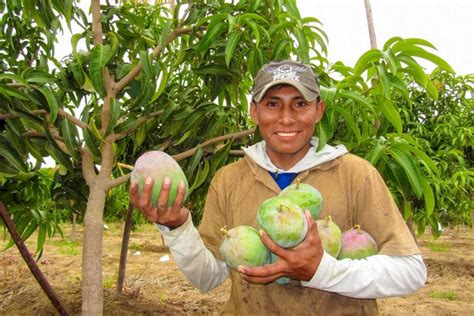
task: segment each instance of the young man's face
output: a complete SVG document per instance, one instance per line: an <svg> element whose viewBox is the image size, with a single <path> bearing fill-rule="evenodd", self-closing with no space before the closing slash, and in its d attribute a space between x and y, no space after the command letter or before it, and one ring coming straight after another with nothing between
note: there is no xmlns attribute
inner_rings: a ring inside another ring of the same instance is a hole
<svg viewBox="0 0 474 316"><path fill-rule="evenodd" d="M261 135L266 142L266 150L267 154L274 164L278 167L286 170L290 168L305 156L310 146L309 142L314 133L316 123L321 119L325 109L325 102L306 101L300 92L295 88L291 86L276 86L268 91L258 104L252 103L250 110L251 118L258 124Z"/></svg>

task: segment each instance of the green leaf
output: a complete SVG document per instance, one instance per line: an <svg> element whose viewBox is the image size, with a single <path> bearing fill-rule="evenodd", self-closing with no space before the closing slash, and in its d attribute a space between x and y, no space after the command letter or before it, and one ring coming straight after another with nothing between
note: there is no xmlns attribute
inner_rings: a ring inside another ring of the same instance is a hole
<svg viewBox="0 0 474 316"><path fill-rule="evenodd" d="M160 43L159 43L162 48L164 48L167 44L168 39L173 21L171 18L164 23L164 26L160 35Z"/></svg>
<svg viewBox="0 0 474 316"><path fill-rule="evenodd" d="M433 192L428 182L425 178L422 178L421 184L422 184L424 200L425 204L426 215L430 217L433 213L435 204L435 200Z"/></svg>
<svg viewBox="0 0 474 316"><path fill-rule="evenodd" d="M245 22L246 24L248 21L255 20L260 21L267 25L271 25L270 24L266 19L259 15L254 13L244 13L238 17L237 23Z"/></svg>
<svg viewBox="0 0 474 316"><path fill-rule="evenodd" d="M150 102L153 102L160 97L166 87L168 80L169 75L168 68L161 62L159 62L161 71L160 77L160 82L158 87L156 91L153 95Z"/></svg>
<svg viewBox="0 0 474 316"><path fill-rule="evenodd" d="M211 162L210 173L208 175L213 176L220 166L224 163L228 156L230 149L231 149L232 141L228 141L227 143L216 152L215 151L214 156Z"/></svg>
<svg viewBox="0 0 474 316"><path fill-rule="evenodd" d="M83 132L83 136L85 144L92 154L97 161L100 161L101 155L101 153L99 149L99 144L95 137L94 137L92 132L88 129L84 129Z"/></svg>
<svg viewBox="0 0 474 316"><path fill-rule="evenodd" d="M455 73L451 66L443 59L440 57L434 54L428 52L423 49L419 48L410 48L412 49L407 49L402 52L407 55L419 57L430 61L449 72L454 73Z"/></svg>
<svg viewBox="0 0 474 316"><path fill-rule="evenodd" d="M45 86L41 87L37 89L43 94L46 99L49 109L49 119L50 123L54 123L57 117L58 112L58 108L59 108L57 100L55 96L49 87Z"/></svg>
<svg viewBox="0 0 474 316"><path fill-rule="evenodd" d="M199 164L203 155L203 151L201 147L198 147L194 153L187 171L187 175L189 179L193 175L194 171Z"/></svg>
<svg viewBox="0 0 474 316"><path fill-rule="evenodd" d="M154 74L154 70L152 66L152 62L151 55L150 55L145 51L141 50L139 53L140 57L140 63L143 71L142 74L148 79L152 79L155 77Z"/></svg>
<svg viewBox="0 0 474 316"><path fill-rule="evenodd" d="M56 77L46 72L38 70L34 70L27 73L25 79L30 83L52 83L56 81Z"/></svg>
<svg viewBox="0 0 474 316"><path fill-rule="evenodd" d="M90 60L91 58L90 67L90 76L92 84L95 90L100 96L105 97L106 93L104 86L104 71L110 57L110 45L103 45L97 44L92 50Z"/></svg>
<svg viewBox="0 0 474 316"><path fill-rule="evenodd" d="M193 184L189 190L188 196L189 195L193 192L193 191L204 183L207 178L209 174L209 168L210 170L209 162L206 160L204 160L204 165L203 169L199 168L198 171L197 175Z"/></svg>
<svg viewBox="0 0 474 316"><path fill-rule="evenodd" d="M383 56L382 52L377 49L373 49L368 51L361 56L356 63L354 67L354 74L356 75L360 75L368 68L373 66L373 63L378 62Z"/></svg>
<svg viewBox="0 0 474 316"><path fill-rule="evenodd" d="M61 130L64 141L72 157L78 161L80 160L80 157L78 151L78 143L77 139L78 135L75 125L68 120L67 119L63 119L62 121Z"/></svg>
<svg viewBox="0 0 474 316"><path fill-rule="evenodd" d="M398 148L394 147L390 147L389 150L390 155L392 156L403 169L409 181L414 192L419 199L422 195L423 191L422 182L422 178L418 168L415 161L403 151Z"/></svg>
<svg viewBox="0 0 474 316"><path fill-rule="evenodd" d="M198 44L196 48L196 53L202 52L208 49L225 30L225 24L223 23L217 23L213 25L209 27L209 28L202 39Z"/></svg>
<svg viewBox="0 0 474 316"><path fill-rule="evenodd" d="M386 71L385 67L379 64L376 67L379 79L380 84L381 84L383 96L385 98L389 98L390 96L391 84L390 86L391 81Z"/></svg>
<svg viewBox="0 0 474 316"><path fill-rule="evenodd" d="M343 116L345 122L348 126L351 131L352 129L353 134L356 138L357 139L357 143L360 144L361 140L361 134L359 129L357 125L354 120L353 115L348 111L339 106L334 106L333 109L337 112Z"/></svg>
<svg viewBox="0 0 474 316"><path fill-rule="evenodd" d="M26 165L20 155L2 138L0 138L0 155L4 157L13 167L19 171L26 172L28 172L28 169Z"/></svg>
<svg viewBox="0 0 474 316"><path fill-rule="evenodd" d="M398 133L400 134L403 132L402 121L399 113L392 103L393 102L388 99L386 99L382 102L378 102L378 107L382 113L395 128Z"/></svg>
<svg viewBox="0 0 474 316"><path fill-rule="evenodd" d="M118 120L120 117L122 113L121 109L121 105L119 101L117 99L113 98L111 101L110 106L110 120L105 133L105 136L109 135L114 129L117 124Z"/></svg>
<svg viewBox="0 0 474 316"><path fill-rule="evenodd" d="M320 89L321 99L325 101L327 106L330 107L334 101L335 98L337 93L337 87L329 87L327 88L323 86L320 86Z"/></svg>
<svg viewBox="0 0 474 316"><path fill-rule="evenodd" d="M4 95L6 99L7 98L8 100L12 99L10 97L16 98L25 101L29 101L28 97L20 91L14 88L13 88L6 86L1 87L0 85L0 94Z"/></svg>
<svg viewBox="0 0 474 316"><path fill-rule="evenodd" d="M373 149L369 152L367 154L365 157L365 159L372 163L371 164L375 166L378 162L383 153L386 151L386 145L384 145L384 139L379 139Z"/></svg>
<svg viewBox="0 0 474 316"><path fill-rule="evenodd" d="M185 141L190 136L196 132L193 130L189 130L187 131L186 131L178 141L178 142L174 144L174 146L178 145Z"/></svg>
<svg viewBox="0 0 474 316"><path fill-rule="evenodd" d="M407 49L420 46L424 46L429 47L433 49L437 49L436 48L433 44L426 40L419 38L412 38L402 39L398 37L399 40L391 47L394 52L394 53L401 52Z"/></svg>
<svg viewBox="0 0 474 316"><path fill-rule="evenodd" d="M423 151L416 147L412 145L400 142L398 143L392 143L393 148L394 147L398 147L406 152L410 152L416 155L418 159L419 159L437 175L439 176L440 175L440 171L439 169L431 158Z"/></svg>
<svg viewBox="0 0 474 316"><path fill-rule="evenodd" d="M291 41L285 38L286 39L282 39L276 46L274 50L273 48L272 55L272 59L276 60L284 58L286 55L285 50L291 43Z"/></svg>
<svg viewBox="0 0 474 316"><path fill-rule="evenodd" d="M392 74L395 75L400 67L400 63L396 57L391 49L390 48L382 52L383 56L385 60L389 66Z"/></svg>
<svg viewBox="0 0 474 316"><path fill-rule="evenodd" d="M239 41L242 34L240 31L235 31L230 34L228 38L229 38L226 44L225 49L225 61L228 68L229 66L235 51L235 49Z"/></svg>
<svg viewBox="0 0 474 316"><path fill-rule="evenodd" d="M4 80L6 79L10 80L14 82L21 83L27 85L28 85L28 81L27 81L20 76L12 73L4 73L0 74L0 80Z"/></svg>

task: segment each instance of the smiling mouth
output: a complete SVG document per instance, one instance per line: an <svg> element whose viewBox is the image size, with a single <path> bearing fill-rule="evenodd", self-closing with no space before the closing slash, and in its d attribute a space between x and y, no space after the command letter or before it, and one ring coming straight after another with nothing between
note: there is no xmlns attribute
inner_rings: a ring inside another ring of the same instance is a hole
<svg viewBox="0 0 474 316"><path fill-rule="evenodd" d="M276 133L278 136L285 137L289 137L296 136L297 134L297 132L278 132Z"/></svg>

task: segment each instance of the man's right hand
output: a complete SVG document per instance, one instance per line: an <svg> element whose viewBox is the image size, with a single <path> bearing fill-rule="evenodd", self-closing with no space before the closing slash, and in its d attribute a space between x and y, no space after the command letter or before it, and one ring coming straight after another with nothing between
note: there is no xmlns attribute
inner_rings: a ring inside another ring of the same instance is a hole
<svg viewBox="0 0 474 316"><path fill-rule="evenodd" d="M157 206L153 207L151 199L154 180L149 176L145 181L141 194L138 194L138 183L132 183L130 189L130 200L134 207L138 208L144 215L151 222L166 226L172 229L179 227L186 221L189 214L189 210L182 206L185 196L185 187L183 182L179 182L177 193L174 201L172 205L168 205L168 201L171 187L171 179L167 176L163 181L162 188L159 194Z"/></svg>

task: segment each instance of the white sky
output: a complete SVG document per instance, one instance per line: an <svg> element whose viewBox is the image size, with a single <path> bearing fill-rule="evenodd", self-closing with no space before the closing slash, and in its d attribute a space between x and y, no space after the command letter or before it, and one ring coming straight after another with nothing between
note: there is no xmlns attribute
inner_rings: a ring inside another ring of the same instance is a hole
<svg viewBox="0 0 474 316"><path fill-rule="evenodd" d="M398 36L403 38L414 37L422 38L431 42L438 50L434 53L447 61L453 68L457 74L474 74L474 57L474 0L371 0L372 11L378 48L382 48L384 43L391 37ZM366 51L370 49L370 45L364 0L297 0L298 8L303 16L312 16L317 18L323 23L322 27L329 37L328 60L332 63L340 60L349 66L353 66L359 57ZM430 72L433 68L432 64L421 64Z"/></svg>

